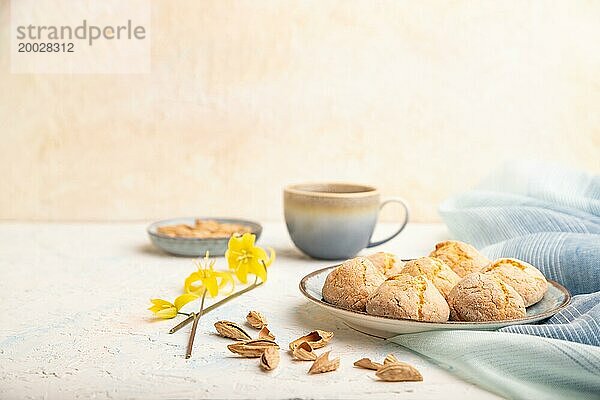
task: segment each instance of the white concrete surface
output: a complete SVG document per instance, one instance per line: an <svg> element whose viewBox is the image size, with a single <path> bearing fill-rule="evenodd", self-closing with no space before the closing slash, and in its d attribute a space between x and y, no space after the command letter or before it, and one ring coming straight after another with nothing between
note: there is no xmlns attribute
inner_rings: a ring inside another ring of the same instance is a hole
<svg viewBox="0 0 600 400"><path fill-rule="evenodd" d="M462 381L398 346L354 332L304 299L297 289L300 278L312 270L330 264L305 258L293 248L282 224L266 224L261 244L273 246L279 254L266 285L202 317L193 358L184 360L189 327L174 335L166 333L178 320L155 320L147 309L150 297L175 298L187 273L193 270L191 259L172 257L154 249L146 236L144 224L63 224L0 223L0 301L0 398L66 399L77 398L113 399L140 398L199 399L284 398L318 399L329 398L358 399L488 399L497 397ZM291 339L315 328L334 330L336 337L329 347L333 355L341 356L341 367L335 372L314 376L305 374L311 363L293 361L283 352L280 368L270 373L261 372L256 359L240 359L225 348L229 341L214 334L213 323L221 318L241 322L249 309L261 310L269 317L270 327L283 349ZM385 383L375 381L373 372L353 368L352 363L363 356L381 360L390 351L415 366L423 373L424 381L417 383ZM448 236L443 225L413 225L395 240L381 247L395 252L404 258L422 255L437 241ZM216 267L226 267L220 258Z"/></svg>

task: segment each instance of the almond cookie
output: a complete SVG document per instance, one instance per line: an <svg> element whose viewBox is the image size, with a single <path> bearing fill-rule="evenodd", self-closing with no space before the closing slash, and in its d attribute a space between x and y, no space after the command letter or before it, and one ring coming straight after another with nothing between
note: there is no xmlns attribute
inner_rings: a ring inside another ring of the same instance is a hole
<svg viewBox="0 0 600 400"><path fill-rule="evenodd" d="M490 275L476 272L468 275L461 280L451 291L448 300L450 307L450 314L451 320L475 322L514 319L523 318L526 314L525 306L522 298L519 294L513 287Z"/></svg>
<svg viewBox="0 0 600 400"><path fill-rule="evenodd" d="M490 263L490 260L481 254L472 246L466 243L458 241L445 241L436 244L435 250L430 253L429 256L437 258L447 264L455 273L461 277L463 277L470 273L479 271Z"/></svg>
<svg viewBox="0 0 600 400"><path fill-rule="evenodd" d="M369 298L367 302L366 309L369 314L402 319L408 319L421 321L444 322L448 320L449 316L449 308L447 303L444 298L432 283L423 276L414 277L407 274L401 274L390 278L383 283Z"/></svg>
<svg viewBox="0 0 600 400"><path fill-rule="evenodd" d="M404 265L402 261L396 259L396 257L394 254L383 252L379 252L373 254L366 257L387 277L393 276L400 273Z"/></svg>
<svg viewBox="0 0 600 400"><path fill-rule="evenodd" d="M413 260L407 262L401 272L401 273L416 276L423 275L430 280L443 296L447 299L449 294L452 289L461 279L451 268L439 259L431 257L424 257Z"/></svg>
<svg viewBox="0 0 600 400"><path fill-rule="evenodd" d="M522 297L526 307L536 303L542 299L548 288L548 284L544 276L538 269L523 261L515 259L503 258L495 261L480 272L491 275L499 279L513 287Z"/></svg>
<svg viewBox="0 0 600 400"><path fill-rule="evenodd" d="M385 280L385 276L373 264L370 260L364 257L358 257L347 261L329 273L325 281L322 291L323 298L328 302L349 309L359 311L364 311L366 302L369 295L377 289Z"/></svg>

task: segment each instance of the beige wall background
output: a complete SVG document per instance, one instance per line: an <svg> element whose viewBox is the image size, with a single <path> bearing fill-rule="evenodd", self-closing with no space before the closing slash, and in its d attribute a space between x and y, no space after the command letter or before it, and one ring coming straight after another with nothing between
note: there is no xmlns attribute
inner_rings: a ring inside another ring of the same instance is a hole
<svg viewBox="0 0 600 400"><path fill-rule="evenodd" d="M550 160L600 173L600 1L411 2L397 1L211 1L184 0L152 2L152 73L136 75L10 75L9 40L9 1L1 0L0 115L0 219L87 220L151 219L185 215L233 215L264 220L282 217L281 190L286 183L332 179L377 184L385 195L402 195L411 203L416 221L438 220L436 205L448 195L465 190L502 162L530 158Z"/></svg>

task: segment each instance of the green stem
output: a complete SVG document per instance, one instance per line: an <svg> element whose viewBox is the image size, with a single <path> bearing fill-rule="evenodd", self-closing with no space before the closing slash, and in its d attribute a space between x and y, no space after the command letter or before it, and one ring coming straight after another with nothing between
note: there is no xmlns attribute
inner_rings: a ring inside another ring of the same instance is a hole
<svg viewBox="0 0 600 400"><path fill-rule="evenodd" d="M197 329L198 323L203 314L204 310L204 303L207 292L207 289L205 289L202 296L200 308L199 312L197 314L193 314L193 323L189 338L187 350L185 358L188 359L191 357L193 346L194 341Z"/></svg>
<svg viewBox="0 0 600 400"><path fill-rule="evenodd" d="M205 314L228 302L233 299L238 297L243 294L248 292L263 284L263 282L258 282L258 277L255 277L255 282L249 286L239 291L234 293L210 306L206 308L202 313ZM187 318L179 323L170 330L168 334L172 334L178 331L182 328L186 326L190 323L194 321L195 313L191 313Z"/></svg>

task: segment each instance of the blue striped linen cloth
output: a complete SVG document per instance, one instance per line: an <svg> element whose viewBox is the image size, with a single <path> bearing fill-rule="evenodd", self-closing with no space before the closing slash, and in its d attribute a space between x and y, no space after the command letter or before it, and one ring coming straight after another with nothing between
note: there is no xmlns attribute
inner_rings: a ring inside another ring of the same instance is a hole
<svg viewBox="0 0 600 400"><path fill-rule="evenodd" d="M440 212L453 237L474 245L490 258L512 257L524 260L538 267L547 277L563 284L574 296L570 305L548 320L536 325L519 325L503 328L496 332L474 331L439 331L395 336L390 340L415 352L464 379L506 398L517 399L600 399L600 176L562 168L558 166L535 163L512 163L483 181L476 189L449 199L440 205Z"/></svg>

